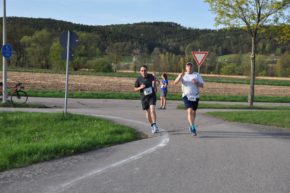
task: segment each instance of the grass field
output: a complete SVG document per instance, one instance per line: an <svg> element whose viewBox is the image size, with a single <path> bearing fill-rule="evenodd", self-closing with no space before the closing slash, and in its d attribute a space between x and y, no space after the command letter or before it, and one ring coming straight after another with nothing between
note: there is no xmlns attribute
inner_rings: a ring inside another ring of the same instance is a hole
<svg viewBox="0 0 290 193"><path fill-rule="evenodd" d="M65 119L62 113L45 113L3 112L0 115L0 171L2 171L13 168L25 166L30 164L52 159L97 149L131 141L136 140L141 138L141 134L131 128L98 118L94 117L80 115L68 114Z"/></svg>

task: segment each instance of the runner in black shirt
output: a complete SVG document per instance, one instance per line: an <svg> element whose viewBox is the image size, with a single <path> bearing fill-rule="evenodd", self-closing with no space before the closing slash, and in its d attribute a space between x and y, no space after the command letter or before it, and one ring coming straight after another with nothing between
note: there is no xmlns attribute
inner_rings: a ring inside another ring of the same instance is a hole
<svg viewBox="0 0 290 193"><path fill-rule="evenodd" d="M147 73L147 67L146 65L142 65L140 69L140 75L137 79L136 78L134 91L139 91L140 93L141 101L143 110L147 111L146 112L146 117L148 121L151 125L151 132L156 134L159 130L156 123L156 114L155 107L157 98L156 97L156 81L155 77L151 74Z"/></svg>

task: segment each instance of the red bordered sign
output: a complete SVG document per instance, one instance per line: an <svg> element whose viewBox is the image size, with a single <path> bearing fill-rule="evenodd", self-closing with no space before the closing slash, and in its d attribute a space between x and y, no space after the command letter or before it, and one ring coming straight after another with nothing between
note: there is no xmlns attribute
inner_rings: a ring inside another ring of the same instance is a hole
<svg viewBox="0 0 290 193"><path fill-rule="evenodd" d="M192 53L194 57L194 59L198 65L201 65L205 60L208 54L208 52L206 51L201 52L199 51L193 51Z"/></svg>

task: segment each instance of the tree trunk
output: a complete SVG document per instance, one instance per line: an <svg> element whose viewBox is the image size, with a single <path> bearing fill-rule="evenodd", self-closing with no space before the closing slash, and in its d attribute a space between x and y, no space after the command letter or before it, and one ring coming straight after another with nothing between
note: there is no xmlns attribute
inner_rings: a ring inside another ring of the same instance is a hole
<svg viewBox="0 0 290 193"><path fill-rule="evenodd" d="M254 90L255 80L255 63L256 47L256 35L253 35L252 38L252 43L251 60L251 67L250 84L250 92L248 98L248 102L250 107L253 107L254 101L254 92L255 88Z"/></svg>

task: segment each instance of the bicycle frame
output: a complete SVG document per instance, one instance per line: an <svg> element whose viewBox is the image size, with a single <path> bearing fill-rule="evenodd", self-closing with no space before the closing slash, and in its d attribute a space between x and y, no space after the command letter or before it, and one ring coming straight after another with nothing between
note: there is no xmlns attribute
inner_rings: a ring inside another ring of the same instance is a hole
<svg viewBox="0 0 290 193"><path fill-rule="evenodd" d="M28 95L27 94L24 90L24 87L22 83L17 83L11 88L8 87L7 99L8 98L10 98L10 102L14 104L24 104L26 103L28 99ZM0 91L2 95L3 90L2 92L2 87L3 83L1 81L0 84L1 89Z"/></svg>

